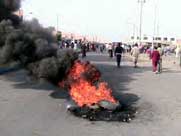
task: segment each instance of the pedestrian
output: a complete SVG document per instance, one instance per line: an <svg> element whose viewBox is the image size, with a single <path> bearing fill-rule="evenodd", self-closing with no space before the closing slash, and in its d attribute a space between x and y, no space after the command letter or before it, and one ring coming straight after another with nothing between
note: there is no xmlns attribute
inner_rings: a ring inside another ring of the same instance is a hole
<svg viewBox="0 0 181 136"><path fill-rule="evenodd" d="M121 45L122 45L122 43L118 43L118 44L115 50L115 53L117 64L118 69L120 66L122 55L124 51L124 50Z"/></svg>
<svg viewBox="0 0 181 136"><path fill-rule="evenodd" d="M109 57L112 58L113 56L113 46L110 42L108 45L108 49Z"/></svg>
<svg viewBox="0 0 181 136"><path fill-rule="evenodd" d="M155 46L151 55L152 60L153 72L157 74L158 73L157 69L158 70L157 68L159 60L160 60L160 55L159 51L158 51L156 46Z"/></svg>
<svg viewBox="0 0 181 136"><path fill-rule="evenodd" d="M160 58L158 64L158 72L161 73L162 71L162 57L164 54L164 52L160 43L158 43L158 49L157 49L160 55Z"/></svg>
<svg viewBox="0 0 181 136"><path fill-rule="evenodd" d="M147 56L148 54L149 59L151 59L152 49L153 48L149 47L146 52Z"/></svg>
<svg viewBox="0 0 181 136"><path fill-rule="evenodd" d="M77 42L76 40L74 43L74 50L77 50L78 49Z"/></svg>
<svg viewBox="0 0 181 136"><path fill-rule="evenodd" d="M131 45L128 45L128 52L130 53L132 49Z"/></svg>
<svg viewBox="0 0 181 136"><path fill-rule="evenodd" d="M70 46L72 50L73 48L74 50L74 41L72 41Z"/></svg>
<svg viewBox="0 0 181 136"><path fill-rule="evenodd" d="M95 44L92 44L92 51L95 52L96 51Z"/></svg>
<svg viewBox="0 0 181 136"><path fill-rule="evenodd" d="M138 49L138 44L136 43L132 49L131 52L131 54L133 58L134 68L138 67L137 66L138 59L140 52L139 47Z"/></svg>
<svg viewBox="0 0 181 136"><path fill-rule="evenodd" d="M175 48L176 58L179 58L180 54L179 56L180 53L180 49L181 50L179 46L177 46L176 50Z"/></svg>
<svg viewBox="0 0 181 136"><path fill-rule="evenodd" d="M81 48L82 52L82 58L86 57L86 45L87 44L83 43Z"/></svg>
<svg viewBox="0 0 181 136"><path fill-rule="evenodd" d="M99 45L100 52L103 53L103 45L101 45L103 44Z"/></svg>
<svg viewBox="0 0 181 136"><path fill-rule="evenodd" d="M177 45L176 50L175 48L176 58L179 59L179 64L181 68L181 49L180 45ZM176 63L175 61L174 63Z"/></svg>

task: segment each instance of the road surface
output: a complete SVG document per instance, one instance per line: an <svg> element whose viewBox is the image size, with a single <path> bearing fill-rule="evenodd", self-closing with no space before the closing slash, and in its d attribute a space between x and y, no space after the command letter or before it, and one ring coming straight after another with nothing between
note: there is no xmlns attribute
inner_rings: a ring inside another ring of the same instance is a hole
<svg viewBox="0 0 181 136"><path fill-rule="evenodd" d="M180 124L181 120L181 91L180 87L181 83L181 71L177 66L173 64L171 59L164 63L164 73L157 75L152 72L150 62L143 62L139 63L139 68L134 69L131 62L125 57L124 58L121 68L117 68L115 64L115 59L110 59L107 54L89 53L87 58L83 60L89 60L97 66L102 73L102 80L107 81L114 92L115 97L119 98L123 103L132 104L139 108L135 119L131 123L105 122L90 122L86 120L74 117L65 111L66 93L59 91L62 93L54 93L52 92L59 89L47 83L43 82L35 83L28 78L25 71L22 70L4 75L0 75L0 136L180 136L181 134Z"/></svg>

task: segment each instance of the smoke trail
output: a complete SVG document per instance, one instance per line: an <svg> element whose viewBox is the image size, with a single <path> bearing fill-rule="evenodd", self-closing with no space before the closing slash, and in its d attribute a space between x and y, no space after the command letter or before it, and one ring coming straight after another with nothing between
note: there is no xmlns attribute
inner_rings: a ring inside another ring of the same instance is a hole
<svg viewBox="0 0 181 136"><path fill-rule="evenodd" d="M21 0L0 0L0 23L3 19L7 19L5 20L9 19L12 20L14 25L18 25L20 22L20 18L17 16L13 14L12 13L16 11L20 8L21 4Z"/></svg>
<svg viewBox="0 0 181 136"><path fill-rule="evenodd" d="M12 14L19 9L21 5L21 0L0 0L0 56L0 64L8 64L14 62L25 68L33 75L38 78L44 78L54 83L58 83L66 74L69 70L75 60L78 59L78 55L74 52L69 50L63 51L65 50L59 51L57 46L56 46L55 42L56 37L51 33L55 30L51 27L47 28L42 27L40 23L39 23L37 19L33 19L32 21L22 22L20 25L20 18Z"/></svg>
<svg viewBox="0 0 181 136"><path fill-rule="evenodd" d="M64 77L71 67L73 63L77 58L78 60L78 54L77 54L71 50L58 50L58 48L56 44L55 45L55 41L56 37L52 35L53 28L44 28L39 24L38 20L34 19L34 20L27 22L22 23L18 28L18 29L13 26L11 22L12 21L5 21L0 22L0 33L2 33L2 36L0 38L0 63L6 64L8 63L15 62L19 64L23 67L27 69L30 73L31 74L38 78L44 78L54 83L58 83Z"/></svg>

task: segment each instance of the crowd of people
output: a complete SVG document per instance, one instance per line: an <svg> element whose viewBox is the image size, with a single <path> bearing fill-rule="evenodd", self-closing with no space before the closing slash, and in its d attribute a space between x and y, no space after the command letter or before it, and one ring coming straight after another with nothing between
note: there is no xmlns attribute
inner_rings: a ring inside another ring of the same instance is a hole
<svg viewBox="0 0 181 136"><path fill-rule="evenodd" d="M129 45L126 46L121 43L118 43L117 46L113 45L114 44L109 44L108 43L107 48L109 55L109 57L112 58L116 55L117 67L120 67L121 60L122 56L122 54L126 52L129 53L132 57L133 64L134 68L135 68L139 67L137 65L139 57L140 54L143 53L148 54L149 57L152 63L152 66L153 72L157 74L162 72L162 63L163 55L167 56L168 55L172 53L175 53L177 58L180 57L180 67L181 65L181 48L178 46L174 48L169 46L163 46L159 43L153 46L147 47L149 46L139 47L137 43L131 46Z"/></svg>
<svg viewBox="0 0 181 136"><path fill-rule="evenodd" d="M81 53L83 58L86 57L86 52L90 52L90 51L94 52L98 52L103 53L106 51L106 45L101 43L91 42L79 40L75 40L68 39L64 40L63 40L59 43L58 44L59 48L62 49L69 48L67 49L72 49L78 52L79 53Z"/></svg>
<svg viewBox="0 0 181 136"><path fill-rule="evenodd" d="M120 68L120 66L122 58L123 53L129 53L132 57L133 64L134 68L137 68L138 66L137 64L139 59L139 55L142 53L148 54L149 57L152 62L153 72L157 74L162 72L162 57L163 55L167 55L175 51L176 57L177 57L181 56L181 48L173 48L166 46L167 47L160 46L162 45L158 43L156 46L138 46L138 44L137 43L133 45L126 45L121 43L106 43L108 44L95 43L87 42L79 40L63 40L60 45L59 43L59 48L70 48L75 50L81 53L82 58L86 57L86 53L90 51L94 52L105 53L103 52L108 52L110 58L116 57L117 67ZM180 61L180 66L181 64L181 59Z"/></svg>

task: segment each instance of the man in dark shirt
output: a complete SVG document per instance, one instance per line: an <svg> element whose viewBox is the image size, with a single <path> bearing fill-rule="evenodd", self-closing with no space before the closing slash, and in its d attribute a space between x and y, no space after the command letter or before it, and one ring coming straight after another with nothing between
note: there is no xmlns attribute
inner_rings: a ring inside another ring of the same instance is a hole
<svg viewBox="0 0 181 136"><path fill-rule="evenodd" d="M115 50L115 54L117 61L117 67L120 67L121 57L122 59L122 54L124 51L125 50L121 47L122 43L118 43L118 44Z"/></svg>
<svg viewBox="0 0 181 136"><path fill-rule="evenodd" d="M81 47L82 53L82 58L86 57L86 52L87 48L85 43L83 43Z"/></svg>

